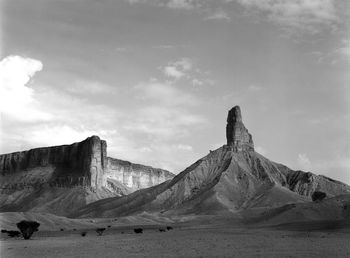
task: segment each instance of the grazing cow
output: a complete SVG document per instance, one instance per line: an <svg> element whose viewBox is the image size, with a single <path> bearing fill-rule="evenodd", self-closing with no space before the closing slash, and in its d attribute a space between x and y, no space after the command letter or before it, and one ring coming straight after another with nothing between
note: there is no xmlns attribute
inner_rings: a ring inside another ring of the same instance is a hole
<svg viewBox="0 0 350 258"><path fill-rule="evenodd" d="M168 226L166 227L168 231L174 229L172 228L174 227Z"/></svg>
<svg viewBox="0 0 350 258"><path fill-rule="evenodd" d="M325 198L326 198L326 193L319 191L315 191L312 195L312 201L316 202L321 201Z"/></svg>
<svg viewBox="0 0 350 258"><path fill-rule="evenodd" d="M21 236L21 232L12 230L5 232L7 233L9 237L20 237Z"/></svg>
<svg viewBox="0 0 350 258"><path fill-rule="evenodd" d="M134 231L136 234L142 234L143 233L143 229L141 228L135 228Z"/></svg>
<svg viewBox="0 0 350 258"><path fill-rule="evenodd" d="M166 230L162 228L159 228L160 233L161 232L165 232Z"/></svg>
<svg viewBox="0 0 350 258"><path fill-rule="evenodd" d="M100 237L106 229L107 228L98 228L97 230L96 228L96 231Z"/></svg>

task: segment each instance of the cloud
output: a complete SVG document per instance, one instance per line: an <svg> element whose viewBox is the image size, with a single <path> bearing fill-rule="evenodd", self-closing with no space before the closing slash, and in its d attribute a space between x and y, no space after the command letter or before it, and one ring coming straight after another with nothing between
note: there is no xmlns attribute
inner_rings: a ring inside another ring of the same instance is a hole
<svg viewBox="0 0 350 258"><path fill-rule="evenodd" d="M345 59L350 61L350 38L348 39L344 39L342 42L342 46L337 49L336 52L336 53L340 54L342 58L346 58Z"/></svg>
<svg viewBox="0 0 350 258"><path fill-rule="evenodd" d="M14 120L33 122L40 120L49 120L52 116L48 113L41 110L45 109L41 107L34 97L34 90L28 86L35 74L43 69L43 65L41 61L35 59L12 55L4 58L0 63L0 108L2 115Z"/></svg>
<svg viewBox="0 0 350 258"><path fill-rule="evenodd" d="M297 163L300 168L300 169L308 171L310 171L311 167L311 162L307 155L304 153L299 153L297 159Z"/></svg>
<svg viewBox="0 0 350 258"><path fill-rule="evenodd" d="M190 10L200 6L203 2L203 0L127 0L130 4L143 3L149 3L157 6L170 8L171 9L179 9Z"/></svg>
<svg viewBox="0 0 350 258"><path fill-rule="evenodd" d="M336 13L335 2L334 0L291 0L287 1L283 0L231 0L237 2L248 9L261 11L266 14L269 20L273 22L281 25L308 31L312 32L316 32L319 30L318 26L335 24L338 20Z"/></svg>
<svg viewBox="0 0 350 258"><path fill-rule="evenodd" d="M191 151L193 150L193 147L189 145L185 144L178 144L174 146L176 147L176 148L180 150Z"/></svg>
<svg viewBox="0 0 350 258"><path fill-rule="evenodd" d="M169 137L181 137L188 134L189 127L201 124L205 121L201 116L190 111L191 107L197 106L201 103L199 99L190 93L185 91L169 82L165 81L161 81L154 79L149 80L151 81L140 83L134 87L134 96L142 108L137 109L133 112L134 114L133 119L130 119L126 124L127 130L137 132L143 133L155 139L166 139Z"/></svg>
<svg viewBox="0 0 350 258"><path fill-rule="evenodd" d="M213 13L204 19L209 20L214 20L227 21L227 22L231 20L230 16L224 11L221 9L216 10L214 13Z"/></svg>
<svg viewBox="0 0 350 258"><path fill-rule="evenodd" d="M193 68L193 64L191 60L188 58L183 58L179 60L174 62L172 62L170 63L162 69L164 74L168 77L170 77L176 79L176 80L182 78L186 76L189 71Z"/></svg>
<svg viewBox="0 0 350 258"><path fill-rule="evenodd" d="M186 10L192 9L199 5L201 3L197 0L168 0L170 1L165 1L164 5L167 7L175 9L188 9Z"/></svg>
<svg viewBox="0 0 350 258"><path fill-rule="evenodd" d="M182 90L169 82L165 81L161 81L154 79L147 82L140 83L134 87L136 94L136 98L146 101L151 101L151 103L157 103L163 106L171 106L169 107L178 106L191 106L196 105L200 102L195 96Z"/></svg>

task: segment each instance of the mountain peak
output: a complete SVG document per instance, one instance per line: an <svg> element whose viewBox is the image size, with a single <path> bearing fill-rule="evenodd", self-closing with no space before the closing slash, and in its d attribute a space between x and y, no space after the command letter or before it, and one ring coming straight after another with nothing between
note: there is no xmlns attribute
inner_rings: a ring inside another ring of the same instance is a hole
<svg viewBox="0 0 350 258"><path fill-rule="evenodd" d="M234 151L241 151L243 150L254 151L254 146L251 134L248 131L245 127L242 121L242 119L241 110L239 106L236 106L229 110L227 120L226 131L227 145L232 147Z"/></svg>

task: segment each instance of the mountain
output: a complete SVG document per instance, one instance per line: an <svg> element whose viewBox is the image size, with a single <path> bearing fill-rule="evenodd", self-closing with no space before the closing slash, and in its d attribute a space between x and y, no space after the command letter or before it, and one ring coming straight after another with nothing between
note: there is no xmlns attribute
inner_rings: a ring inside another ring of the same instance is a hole
<svg viewBox="0 0 350 258"><path fill-rule="evenodd" d="M191 165L171 180L150 188L137 191L129 195L118 198L110 198L92 203L71 214L70 217L113 217L140 213L144 211L149 212L159 212L165 214L227 214L244 210L264 208L272 209L293 203L310 203L310 197L314 191L323 191L330 197L342 194L350 194L350 186L326 177L307 172L292 170L285 166L271 161L254 151L253 138L244 125L242 119L240 107L236 106L228 112L226 131L227 143Z"/></svg>
<svg viewBox="0 0 350 258"><path fill-rule="evenodd" d="M59 215L63 215L87 204L105 198L125 195L139 189L152 186L173 178L173 174L168 171L128 162L107 157L107 144L97 136L92 136L81 142L68 145L31 149L31 150L0 155L0 211L4 212L11 211L24 211L47 212Z"/></svg>

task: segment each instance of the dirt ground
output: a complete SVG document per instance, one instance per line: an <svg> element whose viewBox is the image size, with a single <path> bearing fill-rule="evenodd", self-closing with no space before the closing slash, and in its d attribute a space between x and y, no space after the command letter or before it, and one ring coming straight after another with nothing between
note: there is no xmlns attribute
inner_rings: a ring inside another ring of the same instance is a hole
<svg viewBox="0 0 350 258"><path fill-rule="evenodd" d="M191 226L174 226L174 230L159 232L159 226L148 226L144 227L144 234L133 234L133 227L115 228L108 228L102 236L97 236L97 232L90 230L84 238L80 234L83 230L72 231L38 232L31 240L15 239L2 236L0 244L2 258L9 257L350 257L350 232L320 231L307 232L264 229L250 229L239 227L203 225Z"/></svg>

